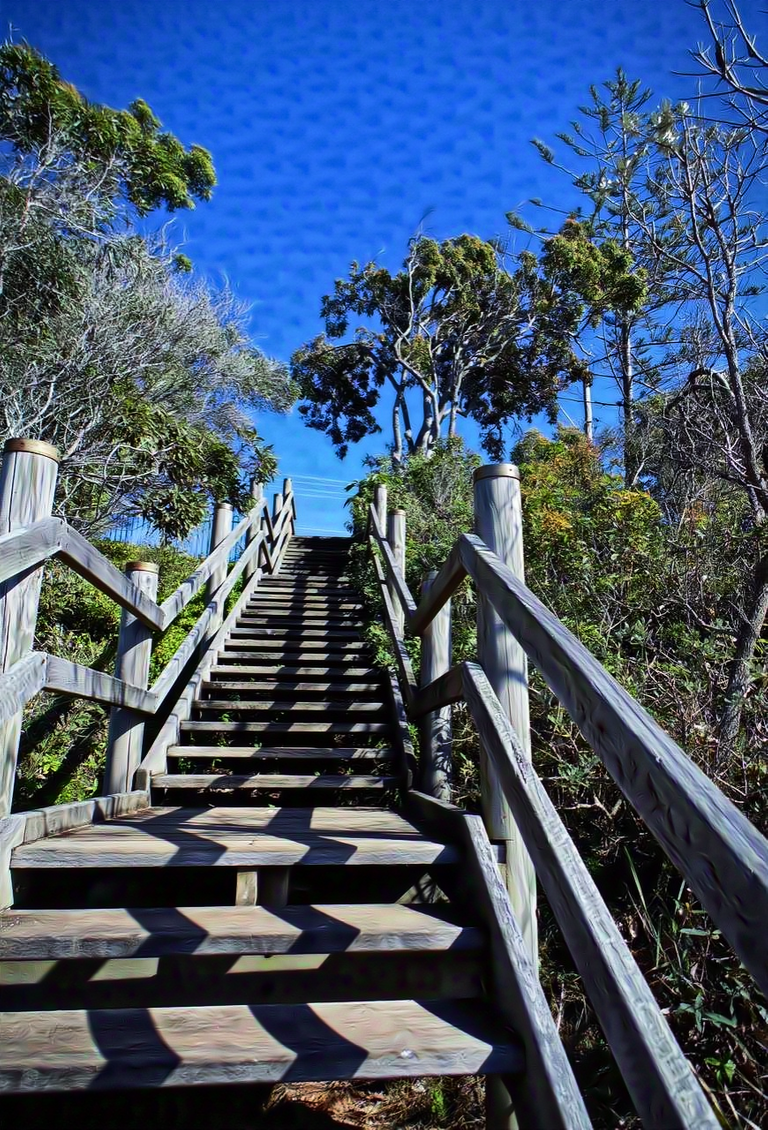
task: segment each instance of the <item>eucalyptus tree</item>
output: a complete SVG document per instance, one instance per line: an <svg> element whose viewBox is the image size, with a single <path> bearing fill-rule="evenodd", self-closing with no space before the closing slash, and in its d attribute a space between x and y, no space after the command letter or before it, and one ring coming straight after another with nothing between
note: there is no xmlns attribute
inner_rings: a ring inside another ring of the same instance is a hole
<svg viewBox="0 0 768 1130"><path fill-rule="evenodd" d="M310 426L327 433L342 458L351 444L382 430L377 414L387 390L391 398L389 411L392 459L397 466L410 454L430 454L442 436L454 437L461 417L473 418L480 426L486 449L494 455L503 451L505 426L514 418L544 411L554 416L558 392L581 373L581 363L572 348L573 313L536 269L535 256L520 260L511 272L504 267L498 246L469 234L439 242L422 236L411 240L401 269L394 274L373 262L351 265L348 278L336 280L334 291L321 300L326 332L300 348L292 357L292 373L304 400L299 409ZM351 330L352 316L361 316L365 322Z"/></svg>

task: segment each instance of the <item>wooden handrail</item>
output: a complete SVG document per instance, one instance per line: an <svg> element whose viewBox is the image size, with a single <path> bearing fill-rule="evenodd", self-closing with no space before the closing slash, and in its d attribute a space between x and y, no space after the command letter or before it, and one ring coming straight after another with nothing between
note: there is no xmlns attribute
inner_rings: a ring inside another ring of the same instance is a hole
<svg viewBox="0 0 768 1130"><path fill-rule="evenodd" d="M687 1130L695 1126L714 1130L719 1124L659 1008L644 977L631 954L575 846L529 761L482 669L477 664L463 663L461 669L465 698L487 752L491 755L505 794L553 910L586 987L587 992L644 1125Z"/></svg>
<svg viewBox="0 0 768 1130"><path fill-rule="evenodd" d="M66 537L67 523L61 518L47 517L29 526L18 529L0 537L0 583L13 578L41 564L60 550Z"/></svg>

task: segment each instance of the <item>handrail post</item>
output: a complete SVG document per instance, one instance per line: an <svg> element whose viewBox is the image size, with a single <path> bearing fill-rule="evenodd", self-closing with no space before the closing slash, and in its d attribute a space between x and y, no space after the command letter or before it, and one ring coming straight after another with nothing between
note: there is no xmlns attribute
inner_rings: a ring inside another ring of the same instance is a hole
<svg viewBox="0 0 768 1130"><path fill-rule="evenodd" d="M492 687L518 736L527 759L531 760L527 659L516 639L494 611L489 601L477 592L478 657ZM481 808L490 839L504 842L506 849L506 883L515 914L535 966L538 962L535 872L489 759L481 752ZM524 580L522 513L519 472L513 464L499 464L480 467L474 474L475 532L518 578Z"/></svg>
<svg viewBox="0 0 768 1130"><path fill-rule="evenodd" d="M406 532L406 512L401 509L395 509L388 517L386 529L387 539L395 560L404 578L405 574ZM394 581L388 580L387 585L390 597L395 614L395 624L399 636L403 637L405 620L404 613Z"/></svg>
<svg viewBox="0 0 768 1130"><path fill-rule="evenodd" d="M261 531L263 522L261 506L263 498L263 483L252 481L250 494L254 500L254 506L251 511L252 519L251 525L246 535L245 544L246 550ZM257 550L243 571L243 583L247 585L257 570L261 553Z"/></svg>
<svg viewBox="0 0 768 1130"><path fill-rule="evenodd" d="M272 523L274 529L276 527L282 513L284 500L282 493L276 492L273 497L272 518ZM278 534L271 547L272 558L274 566L272 571L273 575L279 573L280 563L274 556L279 536Z"/></svg>
<svg viewBox="0 0 768 1130"><path fill-rule="evenodd" d="M5 444L0 473L0 534L7 534L50 516L52 511L58 471L58 451L49 444L29 439L9 439ZM39 567L25 574L0 583L0 672L6 672L29 653L33 648L43 569ZM22 721L20 713L0 724L0 819L11 812Z"/></svg>
<svg viewBox="0 0 768 1130"><path fill-rule="evenodd" d="M374 489L374 507L376 511L379 525L383 535L387 536L387 488L385 484L377 484Z"/></svg>
<svg viewBox="0 0 768 1130"><path fill-rule="evenodd" d="M437 799L450 802L452 779L452 750L451 707L447 706L425 715L420 723L421 767L421 790ZM425 687L450 669L451 661L451 603L449 599L422 633L421 654L420 687ZM426 596L437 576L437 571L433 570L426 575L421 587L422 599Z"/></svg>
<svg viewBox="0 0 768 1130"><path fill-rule="evenodd" d="M292 480L285 477L283 487L283 499L285 503L290 499L291 513L289 518L290 530L290 536L293 536L295 532L295 502L293 495Z"/></svg>
<svg viewBox="0 0 768 1130"><path fill-rule="evenodd" d="M110 715L103 789L104 796L131 790L134 775L141 761L143 750L144 720L142 715L126 707L118 706L112 708ZM148 688L152 641L152 631L124 609L121 616L114 676L129 684L144 689ZM134 561L126 564L125 573L129 580L153 601L157 599L159 566L153 562Z"/></svg>
<svg viewBox="0 0 768 1130"><path fill-rule="evenodd" d="M214 510L209 553L213 552L216 548L232 530L233 510L231 504L223 502L216 502ZM228 571L227 567L228 563L224 561L214 570L206 586L205 603L209 603L225 579Z"/></svg>

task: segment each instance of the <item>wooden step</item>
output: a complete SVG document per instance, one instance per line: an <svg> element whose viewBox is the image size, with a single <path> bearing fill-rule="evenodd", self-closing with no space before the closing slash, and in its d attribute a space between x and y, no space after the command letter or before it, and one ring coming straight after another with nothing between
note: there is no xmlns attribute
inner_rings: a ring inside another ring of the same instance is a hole
<svg viewBox="0 0 768 1130"><path fill-rule="evenodd" d="M369 649L370 644L360 641L342 641L336 644L331 639L327 640L323 639L316 640L308 639L274 639L263 637L248 639L237 635L233 632L230 637L233 646L240 650L247 650L251 648L263 650L298 650L305 651L357 653ZM228 641L224 648L230 647Z"/></svg>
<svg viewBox="0 0 768 1130"><path fill-rule="evenodd" d="M191 789L218 792L238 790L260 790L274 792L295 789L312 791L321 790L370 790L383 791L397 788L400 783L399 777L387 776L328 774L318 776L310 774L285 774L269 773L252 775L179 773L175 774L161 774L152 778L152 787L159 789Z"/></svg>
<svg viewBox="0 0 768 1130"><path fill-rule="evenodd" d="M317 906L286 906L274 912L262 906L55 910L13 910L0 912L0 960L54 960L76 958L154 957L174 954L207 955L221 954L254 955L413 951L482 950L485 934L479 927L456 924L436 910L399 905L325 904Z"/></svg>
<svg viewBox="0 0 768 1130"><path fill-rule="evenodd" d="M278 611L305 611L320 615L326 610L336 614L359 611L364 611L364 604L349 597L318 597L287 594L268 593L258 589L246 606L249 610Z"/></svg>
<svg viewBox="0 0 768 1130"><path fill-rule="evenodd" d="M229 867L252 869L260 866L454 864L459 858L458 848L429 839L414 825L390 810L362 807L317 807L311 808L208 807L203 808L154 807L132 816L74 830L17 847L12 853L11 868Z"/></svg>
<svg viewBox="0 0 768 1130"><path fill-rule="evenodd" d="M334 678L338 680L341 674L337 667L327 667L268 665L251 666L243 665L227 665L220 662L210 670L211 676L228 679L235 674L238 678L252 675L256 678L269 677L276 680L300 677L305 680ZM381 674L380 669L371 667L350 667L343 670L344 680L350 684L360 680L360 685L365 685L366 681Z"/></svg>
<svg viewBox="0 0 768 1130"><path fill-rule="evenodd" d="M294 734L298 735L314 733L321 734L346 733L353 734L386 735L390 733L391 727L388 723L378 722L354 722L338 721L316 722L281 722L267 721L259 722L243 721L227 722L215 720L209 721L188 720L181 723L181 731L188 734L203 733L239 733Z"/></svg>
<svg viewBox="0 0 768 1130"><path fill-rule="evenodd" d="M322 701L288 701L274 700L270 701L222 699L197 699L193 704L193 708L198 711L216 711L243 714L273 713L312 714L379 714L387 708L382 701L351 702L326 700Z"/></svg>
<svg viewBox="0 0 768 1130"><path fill-rule="evenodd" d="M397 759L394 750L390 747L373 748L363 747L340 747L336 748L276 746L257 747L247 746L228 746L179 745L169 747L167 754L168 758L184 758L192 760L251 760L255 761L278 760L310 760L320 762L373 761L381 763L388 763Z"/></svg>
<svg viewBox="0 0 768 1130"><path fill-rule="evenodd" d="M287 671L304 670L303 665L316 664L326 672L329 664L335 664L345 675L350 668L355 669L365 662L368 657L359 651L349 652L345 650L336 651L308 650L295 651L290 648L282 655L279 646L268 650L255 645L253 649L243 649L234 644L219 653L219 661L241 660L259 663L267 662L280 664Z"/></svg>
<svg viewBox="0 0 768 1130"><path fill-rule="evenodd" d="M249 605L239 618L247 622L260 621L271 621L287 626L301 625L316 626L320 624L339 624L360 625L365 622L354 616L352 607L336 611L325 608L316 608L290 605L275 607L265 604Z"/></svg>
<svg viewBox="0 0 768 1130"><path fill-rule="evenodd" d="M235 641L250 640L257 642L267 640L292 641L295 645L307 641L315 641L331 644L337 641L345 646L356 646L365 643L360 638L360 630L341 628L331 625L308 626L304 621L296 626L286 626L278 624L273 621L263 625L243 623L238 620L238 625L230 630L228 638Z"/></svg>
<svg viewBox="0 0 768 1130"><path fill-rule="evenodd" d="M383 682L325 681L313 682L275 679L267 681L225 680L205 681L202 686L203 693L219 694L225 692L251 692L255 694L289 695L349 695L360 696L381 694Z"/></svg>
<svg viewBox="0 0 768 1130"><path fill-rule="evenodd" d="M288 1078L292 1081L395 1078L434 1075L520 1072L525 1064L522 1044L480 1002L357 1001L343 1004L201 1006L184 1008L73 1010L0 1014L0 1089L8 1093L33 1091L165 1087L228 1083L272 1083Z"/></svg>

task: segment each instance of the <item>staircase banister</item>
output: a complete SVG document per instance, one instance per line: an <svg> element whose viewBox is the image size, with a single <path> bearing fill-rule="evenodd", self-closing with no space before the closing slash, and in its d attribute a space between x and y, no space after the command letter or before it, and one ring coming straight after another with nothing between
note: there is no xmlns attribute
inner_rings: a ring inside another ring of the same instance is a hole
<svg viewBox="0 0 768 1130"><path fill-rule="evenodd" d="M418 693L417 684L409 656L398 628L395 611L387 588L385 573L381 563L376 555L372 554L373 563L381 593L384 606L384 620L392 645L406 707L410 713L411 705Z"/></svg>
<svg viewBox="0 0 768 1130"><path fill-rule="evenodd" d="M67 524L63 518L47 517L28 526L17 529L0 537L0 583L13 578L42 563L59 552L67 533Z"/></svg>
<svg viewBox="0 0 768 1130"><path fill-rule="evenodd" d="M105 556L82 535L67 524L67 530L59 555L71 568L150 628L159 629L164 628L164 619L159 604L147 597Z"/></svg>
<svg viewBox="0 0 768 1130"><path fill-rule="evenodd" d="M416 603L399 568L392 550L386 537L381 528L378 515L375 508L371 505L370 514L370 520L374 539L381 551L384 558L387 578L392 581L397 592L406 620L409 624L416 612Z"/></svg>
<svg viewBox="0 0 768 1130"><path fill-rule="evenodd" d="M260 514L256 515L259 506L255 506L206 558L197 569L186 578L178 587L160 606L163 619L162 629L169 627L200 590L213 573L221 564L226 562L233 547L250 530Z"/></svg>
<svg viewBox="0 0 768 1130"><path fill-rule="evenodd" d="M623 792L762 988L768 994L768 951L764 945L768 926L768 841L643 708L556 617L484 544L471 534L460 538L462 562L477 586L489 600Z"/></svg>
<svg viewBox="0 0 768 1130"><path fill-rule="evenodd" d="M589 997L644 1125L686 1130L694 1126L716 1130L718 1122L692 1071L577 849L522 748L519 740L480 665L464 662L462 668L465 697L482 742L495 767L505 795L549 901L585 985Z"/></svg>

